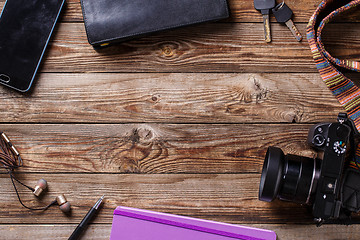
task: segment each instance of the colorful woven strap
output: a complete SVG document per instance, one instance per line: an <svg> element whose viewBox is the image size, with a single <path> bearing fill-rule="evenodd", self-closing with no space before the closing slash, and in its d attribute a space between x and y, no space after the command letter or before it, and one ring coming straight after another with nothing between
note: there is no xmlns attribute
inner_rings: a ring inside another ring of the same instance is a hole
<svg viewBox="0 0 360 240"><path fill-rule="evenodd" d="M343 75L334 65L347 69L360 72L360 63L356 61L341 60L333 57L326 51L322 42L321 34L326 24L333 20L337 16L347 11L360 5L360 0L347 1L347 4L333 11L323 19L318 19L320 14L330 9L333 3L339 4L343 1L336 0L323 0L312 17L310 19L307 29L307 36L313 56L314 60L322 78L325 83L348 113L348 115L353 122L358 132L360 133L360 89L348 78ZM357 146L355 160L349 164L356 169L360 169L360 145Z"/></svg>

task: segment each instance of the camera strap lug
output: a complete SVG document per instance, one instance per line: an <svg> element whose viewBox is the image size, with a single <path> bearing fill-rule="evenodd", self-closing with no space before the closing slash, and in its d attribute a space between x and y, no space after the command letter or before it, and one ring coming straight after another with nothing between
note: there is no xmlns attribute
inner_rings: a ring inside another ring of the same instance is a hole
<svg viewBox="0 0 360 240"><path fill-rule="evenodd" d="M320 218L315 218L314 220L316 224L317 227L320 227L324 222L324 220Z"/></svg>
<svg viewBox="0 0 360 240"><path fill-rule="evenodd" d="M342 124L348 120L348 116L347 113L342 113L341 111L338 115L337 121Z"/></svg>
<svg viewBox="0 0 360 240"><path fill-rule="evenodd" d="M341 124L345 124L349 126L352 130L352 134L355 136L360 136L360 134L355 125L355 124L351 118L349 118L347 113L341 112L338 114L337 121Z"/></svg>

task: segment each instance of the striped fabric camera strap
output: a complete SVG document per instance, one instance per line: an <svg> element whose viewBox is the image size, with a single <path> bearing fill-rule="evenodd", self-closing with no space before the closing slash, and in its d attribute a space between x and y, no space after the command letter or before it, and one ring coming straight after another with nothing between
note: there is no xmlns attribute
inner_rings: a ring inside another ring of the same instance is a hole
<svg viewBox="0 0 360 240"><path fill-rule="evenodd" d="M360 88L354 84L351 80L343 75L335 66L337 66L358 72L360 72L360 62L354 61L342 60L332 57L325 49L321 38L323 30L326 24L332 21L335 17L345 13L350 10L360 6L360 0L347 1L331 0L323 0L311 18L307 27L307 37L318 70L322 78L325 83L348 113L348 115L353 122L358 132L360 133ZM360 169L360 143L356 150L356 155L354 160L350 162L350 166L357 169ZM347 4L333 11L321 20L320 16L324 16L324 12L329 12L333 3L338 4L342 2L348 3Z"/></svg>

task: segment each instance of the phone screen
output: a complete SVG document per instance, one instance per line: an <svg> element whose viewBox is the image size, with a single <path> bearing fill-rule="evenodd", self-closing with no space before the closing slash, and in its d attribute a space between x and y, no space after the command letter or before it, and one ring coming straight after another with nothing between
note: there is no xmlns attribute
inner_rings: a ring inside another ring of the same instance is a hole
<svg viewBox="0 0 360 240"><path fill-rule="evenodd" d="M24 92L29 89L33 81L52 32L62 7L65 0L7 0L3 9L0 19L0 83Z"/></svg>

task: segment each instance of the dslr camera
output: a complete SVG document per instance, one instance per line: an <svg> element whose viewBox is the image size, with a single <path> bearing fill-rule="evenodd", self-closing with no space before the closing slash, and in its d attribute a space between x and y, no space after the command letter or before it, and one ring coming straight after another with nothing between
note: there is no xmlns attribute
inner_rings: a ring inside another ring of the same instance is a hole
<svg viewBox="0 0 360 240"><path fill-rule="evenodd" d="M351 212L359 212L360 208L360 173L350 161L355 157L354 150L354 130L352 122L345 113L340 113L337 122L329 123L321 123L313 126L309 131L307 142L313 148L319 152L318 157L312 158L294 155L284 155L283 151L279 148L273 147L269 147L267 151L262 171L259 190L259 200L270 202L277 198L282 200L305 204L310 206L315 220L318 226L324 223L330 223L351 224Z"/></svg>

